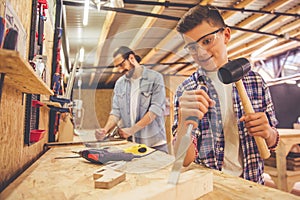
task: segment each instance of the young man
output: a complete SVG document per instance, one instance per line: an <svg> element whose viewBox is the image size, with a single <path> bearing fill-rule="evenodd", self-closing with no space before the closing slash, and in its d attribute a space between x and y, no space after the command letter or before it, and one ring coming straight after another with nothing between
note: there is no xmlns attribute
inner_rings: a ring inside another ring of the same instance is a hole
<svg viewBox="0 0 300 200"><path fill-rule="evenodd" d="M107 122L103 129L97 130L96 131L95 135L98 140L102 140L109 131L116 126L120 119L122 120L124 128L119 129L119 135L124 138L132 138L133 142L146 144L147 146L166 152L168 152L166 141L164 114L166 96L164 82L161 74L157 72L146 68L139 64L140 60L140 57L127 47L122 46L113 53L114 61L114 66L118 68L120 72L124 74L117 81L115 85L111 112Z"/></svg>
<svg viewBox="0 0 300 200"><path fill-rule="evenodd" d="M253 106L255 113L245 115L234 83L225 86L218 78L217 73L218 69L228 62L227 45L230 39L231 32L230 28L226 26L223 19L218 10L205 6L198 5L187 12L177 25L177 29L182 35L186 44L185 48L190 54L199 66L198 70L182 83L177 89L174 102L175 112L173 130L176 136L175 147L179 144L181 136L185 134L186 130L186 125L185 120L190 116L196 116L199 120L198 124L192 132L191 143L188 149L184 162L184 166L189 165L193 161L197 163L202 164L210 168L215 169L256 182L263 184L263 161L260 156L253 136L259 136L264 138L268 147L272 149L276 147L278 143L279 136L275 127L277 123L269 90L261 77L256 73L251 71L242 79ZM199 89L203 84L207 90Z"/></svg>

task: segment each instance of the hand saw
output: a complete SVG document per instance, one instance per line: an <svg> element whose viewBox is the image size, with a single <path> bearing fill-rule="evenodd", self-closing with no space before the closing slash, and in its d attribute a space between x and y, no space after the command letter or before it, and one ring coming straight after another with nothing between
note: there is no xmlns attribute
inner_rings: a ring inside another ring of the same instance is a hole
<svg viewBox="0 0 300 200"><path fill-rule="evenodd" d="M189 147L191 138L190 140L192 130L194 126L198 126L198 118L196 117L188 117L186 121L186 122L188 125L187 129L186 134L182 136L175 158L174 164L173 165L172 170L169 177L168 183L173 184L177 184L180 174L181 167L183 166L183 162L186 155L186 152Z"/></svg>

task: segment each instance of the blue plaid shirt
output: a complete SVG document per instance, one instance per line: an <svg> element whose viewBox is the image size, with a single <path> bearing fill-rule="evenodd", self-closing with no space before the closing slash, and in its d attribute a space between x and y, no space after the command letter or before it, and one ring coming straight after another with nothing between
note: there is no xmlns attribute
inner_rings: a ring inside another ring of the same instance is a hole
<svg viewBox="0 0 300 200"><path fill-rule="evenodd" d="M208 94L216 103L214 107L209 108L208 112L204 115L203 119L199 121L198 128L193 130L193 142L195 146L196 155L195 162L220 171L222 168L224 157L224 137L220 107L220 104L217 93L210 79L208 78L203 70L200 68L183 82L177 89L174 100L174 116L173 133L176 134L175 131L178 125L178 118L179 98L185 90L195 90L199 84L208 86ZM243 156L243 178L262 184L264 183L263 176L264 165L263 160L260 156L255 142L254 137L250 136L243 122L238 121L238 130ZM259 74L252 71L250 71L242 80L255 112L265 112L269 120L271 127L275 127L278 123L275 117L274 108L269 90L264 81ZM238 120L243 114L243 107L235 85L233 83L233 108Z"/></svg>

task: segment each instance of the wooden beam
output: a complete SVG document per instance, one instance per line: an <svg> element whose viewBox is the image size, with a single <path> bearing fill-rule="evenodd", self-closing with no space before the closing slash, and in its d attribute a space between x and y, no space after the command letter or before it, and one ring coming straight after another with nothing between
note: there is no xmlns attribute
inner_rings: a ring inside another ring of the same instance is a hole
<svg viewBox="0 0 300 200"><path fill-rule="evenodd" d="M253 14L253 15L244 20L240 23L235 26L242 27L246 27L250 28L249 26L253 27L254 26L250 24L253 24L253 20L254 21L261 16L265 16L265 14ZM284 3L280 0L278 0L274 2L264 8L262 8L266 11L270 11L277 10L281 8L286 5L289 1L284 2ZM235 32L237 31L233 30L232 34L237 33Z"/></svg>
<svg viewBox="0 0 300 200"><path fill-rule="evenodd" d="M283 53L291 49L293 49L299 47L300 47L300 43L296 41L288 41L290 42L285 42L277 44L276 46L272 47L267 51L266 51L259 56L265 58L273 56L278 54ZM232 57L228 57L231 59L233 59L243 57L248 57L257 49L255 48L251 48L253 49L249 49L247 52L243 52Z"/></svg>
<svg viewBox="0 0 300 200"><path fill-rule="evenodd" d="M232 49L238 46L242 46L241 45L242 42L244 44L246 39L249 39L249 37L253 37L253 33L245 33L235 39L231 40L229 45L228 50L229 52L233 50ZM275 19L275 20L259 30L262 31L266 32L272 30L273 27L278 26L278 24L280 24L284 21L290 21L291 19L291 17L282 16ZM277 34L281 34L291 29L288 27L296 27L296 29L298 24L297 22L295 26L295 22L291 24L293 25L286 25L286 27L284 26L286 28L281 27L280 29L286 31L278 32L274 32ZM292 12L296 12L297 10L298 9L293 9ZM234 38L234 33L232 33L233 35Z"/></svg>
<svg viewBox="0 0 300 200"><path fill-rule="evenodd" d="M142 59L142 63L146 63L160 50L164 48L164 46L169 45L167 44L171 42L169 41L173 41L176 42L173 40L178 33L177 32L174 28L173 30L169 32L167 36L160 41L156 46L155 48L151 48L153 49Z"/></svg>
<svg viewBox="0 0 300 200"><path fill-rule="evenodd" d="M101 33L99 37L97 45L97 49L95 61L94 66L99 66L99 62L101 55L103 45L105 41L110 30L112 24L115 18L116 12L110 11L107 12L106 18L103 25Z"/></svg>
<svg viewBox="0 0 300 200"><path fill-rule="evenodd" d="M132 41L129 46L132 49L138 48L137 47L146 34L150 29L155 22L156 22L158 18L151 17L147 17L147 18ZM152 10L152 12L150 13L156 14L160 14L163 12L164 8L164 7L159 6L155 6ZM113 80L114 80L115 76L115 74L111 74L109 78L105 81L105 84L107 84ZM159 0L159 2L163 2L166 0ZM113 69L113 72L116 72L117 69Z"/></svg>
<svg viewBox="0 0 300 200"><path fill-rule="evenodd" d="M158 180L149 184L142 186L138 186L134 189L126 192L119 192L113 195L108 199L112 200L127 199L152 200L159 200L163 199L182 200L182 199L189 200L198 199L203 195L213 191L213 177L211 172L209 172L198 170L191 171L182 172L179 181L176 185L171 184L167 184L167 180Z"/></svg>
<svg viewBox="0 0 300 200"><path fill-rule="evenodd" d="M146 34L157 20L159 18L151 17L147 17L147 18L141 27L140 27L138 32L132 41L129 46L130 48L135 49L137 48L139 44ZM154 6L154 7L151 12L153 14L161 14L163 12L165 7L161 6ZM157 2L165 2L165 0L160 0Z"/></svg>
<svg viewBox="0 0 300 200"><path fill-rule="evenodd" d="M110 11L107 12L106 18L103 25L101 33L98 40L96 54L94 65L95 66L99 66L100 59L103 45L106 39L116 15L116 12ZM95 76L95 72L92 72L91 75L89 83L89 85L91 85L93 81Z"/></svg>
<svg viewBox="0 0 300 200"><path fill-rule="evenodd" d="M234 8L244 8L249 5L249 4L253 2L253 0L246 0L242 1L239 1L239 4L233 5ZM235 11L225 11L222 15L222 16L224 19L225 20L232 16L237 12Z"/></svg>
<svg viewBox="0 0 300 200"><path fill-rule="evenodd" d="M256 47L256 49L261 48L261 46L272 40L273 39L267 36L265 36L258 38L251 42L242 44L237 48L230 50L228 54L230 58L231 57L237 57L237 55L248 54L248 56L251 52L255 51L254 47ZM284 26L274 33L279 34L283 34L288 33L289 36L292 37L299 35L299 25L297 21L296 21L292 23L285 26ZM277 39L281 40L285 40L286 39L280 38ZM287 32L289 30L293 30L289 32ZM249 38L251 35L252 34L249 34Z"/></svg>

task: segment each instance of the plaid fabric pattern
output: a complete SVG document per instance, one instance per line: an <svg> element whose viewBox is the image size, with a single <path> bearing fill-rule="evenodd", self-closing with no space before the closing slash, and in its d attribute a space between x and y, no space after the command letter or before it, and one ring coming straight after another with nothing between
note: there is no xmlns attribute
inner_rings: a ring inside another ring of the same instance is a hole
<svg viewBox="0 0 300 200"><path fill-rule="evenodd" d="M207 112L201 121L199 121L198 128L194 129L192 133L193 142L195 146L196 157L195 162L217 170L221 170L224 157L224 137L220 107L220 103L215 89L210 79L206 75L204 71L200 68L182 83L177 89L174 100L174 123L172 128L174 135L178 124L179 97L187 90L194 90L200 86L198 85L206 85L208 89L208 94L216 103L215 107L209 108L208 114ZM248 134L247 130L242 122L238 121L238 129L243 155L243 178L259 183L263 184L264 182L262 175L264 166L263 161L260 156L254 138ZM251 71L242 79L255 112L265 112L269 119L271 127L275 127L278 123L275 117L274 107L271 100L271 96L269 90L260 75L252 71ZM237 116L237 121L243 114L243 107L236 88L233 84L233 95L234 111Z"/></svg>

